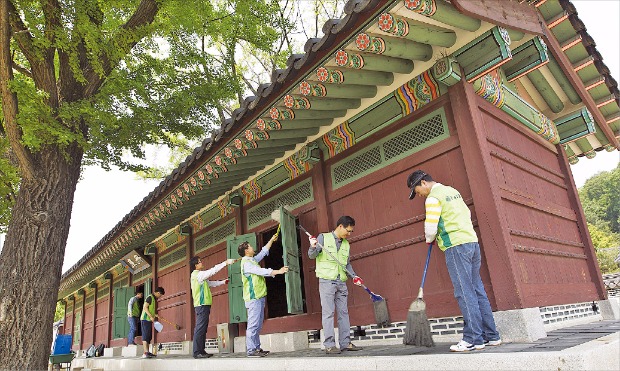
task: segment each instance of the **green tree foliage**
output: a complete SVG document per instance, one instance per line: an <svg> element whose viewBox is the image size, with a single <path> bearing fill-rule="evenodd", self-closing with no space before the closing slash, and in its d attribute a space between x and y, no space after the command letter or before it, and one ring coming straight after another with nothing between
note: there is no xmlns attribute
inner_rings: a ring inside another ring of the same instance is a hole
<svg viewBox="0 0 620 371"><path fill-rule="evenodd" d="M610 171L601 172L590 178L586 182L583 187L579 189L579 196L588 222L602 229L606 227L613 233L620 233L620 163L616 168Z"/></svg>
<svg viewBox="0 0 620 371"><path fill-rule="evenodd" d="M54 318L54 322L56 322L64 318L65 314L65 305L60 302L60 301L56 303L56 308Z"/></svg>
<svg viewBox="0 0 620 371"><path fill-rule="evenodd" d="M119 0L99 1L77 0L0 0L0 90L1 108L0 151L0 225L8 232L0 257L0 334L32 334L51 327L57 295L75 188L83 165L97 164L105 168L115 165L123 169L139 170L144 168L127 160L128 155L143 159L145 144L176 145L179 139L198 140L232 110L240 98L243 79L232 62L240 43L267 54L278 36L283 20L276 0ZM40 349L50 349L51 337L1 336L0 341L0 369L43 369L47 367L47 354Z"/></svg>
<svg viewBox="0 0 620 371"><path fill-rule="evenodd" d="M201 56L206 48L217 62L227 66L227 70L232 72L235 77L236 98L223 103L217 109L220 120L230 117L230 113L242 103L243 97L256 94L259 85L271 82L272 71L286 67L286 61L291 54L302 53L307 39L321 37L321 26L329 19L342 18L346 0L279 0L271 25L274 32L266 32L264 28L259 30L242 30L237 33L228 33L220 37L204 37L204 30L197 28L186 28L187 34L183 34L183 39L175 43L182 46L182 53ZM157 154L166 153L160 157L167 157L168 161L164 164L159 161L151 161L149 168L136 174L142 179L162 179L178 166L199 144L199 140L169 135L168 140L177 144L169 150L157 146L153 151ZM239 20L239 12L225 17L220 13L223 19L210 25L207 35L216 35L219 27L236 28ZM259 7L258 12L263 11L271 15L272 8L261 10ZM193 42L183 42L189 37L193 38Z"/></svg>
<svg viewBox="0 0 620 371"><path fill-rule="evenodd" d="M614 170L599 173L587 180L583 187L579 189L579 195L588 224L588 227L596 253L600 268L603 274L616 272L620 271L620 265L615 260L620 254L620 163Z"/></svg>

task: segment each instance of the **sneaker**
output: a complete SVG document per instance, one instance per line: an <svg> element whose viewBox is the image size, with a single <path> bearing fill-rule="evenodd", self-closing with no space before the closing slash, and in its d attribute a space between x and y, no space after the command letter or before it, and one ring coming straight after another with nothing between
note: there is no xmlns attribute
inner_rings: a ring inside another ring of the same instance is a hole
<svg viewBox="0 0 620 371"><path fill-rule="evenodd" d="M264 354L265 356L271 353L269 352L271 351L266 351L261 348L258 349L259 352Z"/></svg>
<svg viewBox="0 0 620 371"><path fill-rule="evenodd" d="M266 354L257 349L253 351L248 353L247 356L247 357L254 358L265 357L266 355Z"/></svg>
<svg viewBox="0 0 620 371"><path fill-rule="evenodd" d="M484 345L489 346L498 346L502 344L502 340L500 339L496 339L498 340L486 340L484 341Z"/></svg>
<svg viewBox="0 0 620 371"><path fill-rule="evenodd" d="M341 351L358 351L364 349L361 347L359 347L353 344L354 343L350 343L345 347L343 347L342 346Z"/></svg>
<svg viewBox="0 0 620 371"><path fill-rule="evenodd" d="M151 358L153 357L149 354L151 353L146 352L148 353L144 353L142 357L143 358Z"/></svg>
<svg viewBox="0 0 620 371"><path fill-rule="evenodd" d="M200 353L195 355L194 354L193 358L198 359L204 359L209 358L213 356L212 354L204 353Z"/></svg>
<svg viewBox="0 0 620 371"><path fill-rule="evenodd" d="M333 347L326 347L325 349L325 353L328 354L340 354L341 352L341 350L335 347L335 346Z"/></svg>
<svg viewBox="0 0 620 371"><path fill-rule="evenodd" d="M455 352L462 352L476 350L481 350L485 348L485 344L481 344L477 345L471 344L463 340L460 341L460 342L455 345L450 346L450 351Z"/></svg>
<svg viewBox="0 0 620 371"><path fill-rule="evenodd" d="M157 355L149 352L147 352L150 357L152 358L157 357Z"/></svg>

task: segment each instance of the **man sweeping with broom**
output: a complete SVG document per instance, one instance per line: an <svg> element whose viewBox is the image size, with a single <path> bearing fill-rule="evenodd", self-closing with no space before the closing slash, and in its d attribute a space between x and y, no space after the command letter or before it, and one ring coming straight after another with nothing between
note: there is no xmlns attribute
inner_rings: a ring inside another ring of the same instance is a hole
<svg viewBox="0 0 620 371"><path fill-rule="evenodd" d="M460 193L454 188L435 182L430 175L420 170L416 170L407 178L407 184L411 191L409 199L413 199L416 195L426 198L425 204L426 216L424 227L426 242L430 244L436 240L439 247L445 254L448 271L454 287L454 294L464 318L463 340L449 348L454 352L460 352L485 349L485 345L496 346L501 344L501 340L495 324L492 311L480 275L481 258L478 240L471 221L471 214ZM410 327L408 314L407 331L414 331Z"/></svg>
<svg viewBox="0 0 620 371"><path fill-rule="evenodd" d="M353 283L357 285L363 285L361 278L355 275L349 260L349 243L346 238L354 231L355 220L349 216L343 216L338 219L336 229L330 233L324 233L315 238L309 238L310 246L308 253L309 259L316 259L316 275L319 279L319 289L322 311L322 322L324 334L324 344L326 354L339 354L343 351L357 351L363 349L350 342L350 324L348 310L348 292L346 284L348 273L353 277ZM334 325L334 317L337 313L340 349L336 347Z"/></svg>

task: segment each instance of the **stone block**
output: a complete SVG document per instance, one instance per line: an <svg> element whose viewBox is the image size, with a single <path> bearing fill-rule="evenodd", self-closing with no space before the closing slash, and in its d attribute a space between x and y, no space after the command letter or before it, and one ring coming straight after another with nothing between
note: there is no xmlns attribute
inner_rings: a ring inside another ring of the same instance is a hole
<svg viewBox="0 0 620 371"><path fill-rule="evenodd" d="M234 342L233 351L235 353L246 353L246 337L244 336L239 336L234 338Z"/></svg>
<svg viewBox="0 0 620 371"><path fill-rule="evenodd" d="M122 354L122 347L112 347L110 348L104 348L104 352L103 357L105 358L116 357L120 357Z"/></svg>
<svg viewBox="0 0 620 371"><path fill-rule="evenodd" d="M261 346L264 350L268 350L272 352L285 352L305 349L309 349L308 342L307 331L297 331L299 332L276 333L264 335L260 335Z"/></svg>
<svg viewBox="0 0 620 371"><path fill-rule="evenodd" d="M538 307L533 308L528 308L512 310L494 312L494 316L497 328L503 341L508 342L533 342L539 339L547 336L543 322L540 316L540 311Z"/></svg>
<svg viewBox="0 0 620 371"><path fill-rule="evenodd" d="M609 297L607 300L603 300L598 302L598 303L603 320L620 320L620 297Z"/></svg>
<svg viewBox="0 0 620 371"><path fill-rule="evenodd" d="M144 352L144 350L143 345L139 344L141 345L133 345L122 347L122 351L121 353L122 357L134 357L141 356Z"/></svg>

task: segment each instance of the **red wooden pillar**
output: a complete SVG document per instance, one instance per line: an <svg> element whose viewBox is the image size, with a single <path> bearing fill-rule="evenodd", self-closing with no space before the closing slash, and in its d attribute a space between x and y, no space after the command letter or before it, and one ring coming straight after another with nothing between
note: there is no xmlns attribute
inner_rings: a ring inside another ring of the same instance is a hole
<svg viewBox="0 0 620 371"><path fill-rule="evenodd" d="M158 249L155 249L155 254L153 255L152 262L152 268L153 266L152 275L152 285L151 290L154 294L156 288L158 287L158 281L157 277L158 267L158 259L159 253ZM153 329L153 338L151 344L154 348L157 341L157 336L158 332ZM145 298L148 295L144 294ZM159 309L159 303L158 305L158 311ZM156 351L155 349L152 350ZM149 350L144 350L147 351Z"/></svg>
<svg viewBox="0 0 620 371"><path fill-rule="evenodd" d="M93 324L92 339L91 344L93 344L97 347L97 344L95 344L96 337L97 311L97 302L98 296L97 298L98 291L96 282L93 282L90 286L94 291L93 296L94 294L93 309Z"/></svg>
<svg viewBox="0 0 620 371"><path fill-rule="evenodd" d="M106 279L108 279L109 289L108 311L107 315L108 320L107 323L108 329L106 343L106 347L110 347L111 343L112 337L113 314L114 307L113 306L113 283L114 279L112 273L106 273Z"/></svg>
<svg viewBox="0 0 620 371"><path fill-rule="evenodd" d="M191 286L187 289L187 294L185 295L188 305L185 306L184 315L185 319L183 324L186 332L186 336L191 342L193 339L193 330L195 326L195 321L193 301ZM190 259L194 256L195 252L195 248L194 229L192 224L187 224L190 226L189 233L187 237L187 241L188 245L186 258L185 259L186 271L187 277L191 276L192 271L190 265ZM191 278L190 280L190 286L191 284Z"/></svg>
<svg viewBox="0 0 620 371"><path fill-rule="evenodd" d="M598 263L595 251L587 225L585 216L578 194L567 157L565 151L561 147L558 151L558 158L562 172L565 177L568 197L571 205L571 209L575 211L577 218L576 224L578 225L581 241L585 245L584 252L587 257L587 265L600 299L607 299L607 293Z"/></svg>
<svg viewBox="0 0 620 371"><path fill-rule="evenodd" d="M481 245L487 262L493 263L487 264L491 281L496 310L507 310L524 308L524 301L522 295L517 272L515 272L514 253L510 241L509 229L502 208L500 197L498 193L499 186L493 172L492 161L480 111L477 102L478 97L473 90L473 86L462 79L460 82L449 88L449 94L458 136L474 203L475 213L478 223Z"/></svg>
<svg viewBox="0 0 620 371"><path fill-rule="evenodd" d="M312 185L316 209L317 227L317 232L326 232L331 230L331 217L328 206L327 186L325 176L327 169L324 162L322 150L320 156L320 161L313 165Z"/></svg>

